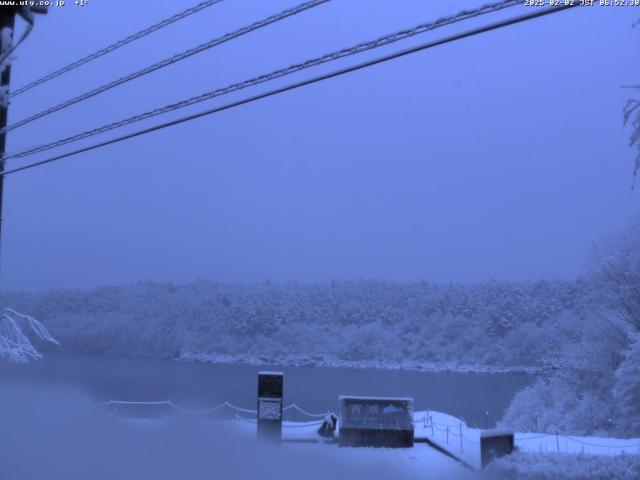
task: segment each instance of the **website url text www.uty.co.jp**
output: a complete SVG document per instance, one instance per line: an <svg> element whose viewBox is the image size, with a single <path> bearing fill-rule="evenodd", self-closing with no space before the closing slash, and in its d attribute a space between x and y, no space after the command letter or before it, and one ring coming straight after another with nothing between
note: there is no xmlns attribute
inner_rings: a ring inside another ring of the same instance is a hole
<svg viewBox="0 0 640 480"><path fill-rule="evenodd" d="M65 0L0 0L0 6L27 7L60 7L65 5Z"/></svg>

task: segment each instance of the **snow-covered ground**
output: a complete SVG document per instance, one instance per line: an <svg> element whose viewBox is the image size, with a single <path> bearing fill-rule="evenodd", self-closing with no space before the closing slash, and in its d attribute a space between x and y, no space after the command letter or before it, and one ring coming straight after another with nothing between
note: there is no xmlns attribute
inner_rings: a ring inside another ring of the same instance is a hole
<svg viewBox="0 0 640 480"><path fill-rule="evenodd" d="M423 466L432 462L437 458L439 464L446 465L443 459L448 457L420 441L426 439L446 451L456 459L459 467L468 470L481 470L480 437L482 430L469 427L459 418L438 411L415 411L414 416L414 429L417 442L414 450L400 450L390 453L381 448L380 459L391 462L401 462L407 473L424 471ZM515 442L517 450L524 452L615 456L616 455L640 455L640 439L628 439L572 436L538 433L515 433ZM310 422L283 422L283 439L287 441L314 441L318 439L316 432L321 421ZM246 433L251 434L255 433L255 420L237 416L236 427ZM412 451L414 454L405 454Z"/></svg>
<svg viewBox="0 0 640 480"><path fill-rule="evenodd" d="M410 449L366 448L341 448L334 444L327 444L320 441L314 444L299 442L317 438L316 433L318 426L312 423L305 426L286 421L283 427L283 448L293 453L312 452L322 455L329 461L335 461L348 466L365 465L373 471L380 473L384 472L389 474L391 478L424 479L425 477L437 479L445 479L472 478L472 472L457 461L446 456L424 443L418 443ZM241 428L254 439L255 425L248 422L240 422Z"/></svg>
<svg viewBox="0 0 640 480"><path fill-rule="evenodd" d="M638 480L640 476L640 455L621 455L613 456L552 453L528 453L518 452L492 462L483 472L483 477L492 480Z"/></svg>
<svg viewBox="0 0 640 480"><path fill-rule="evenodd" d="M515 432L515 443L516 449L522 452L580 454L613 456L618 455L640 455L640 438L625 439L527 432ZM414 425L416 438L427 438L473 468L480 469L480 437L482 430L468 427L463 420L440 412L427 411L414 413Z"/></svg>
<svg viewBox="0 0 640 480"><path fill-rule="evenodd" d="M325 443L317 434L320 422L283 422L283 444L277 449L278 454L295 463L299 459L313 459L310 468L314 468L314 461L323 466L327 478L346 478L341 476L334 477L332 473L348 473L350 478L397 479L471 479L476 477L475 473L458 461L442 453L425 443L416 443L414 448L405 449L373 448L341 448L335 443ZM256 421L239 415L235 420L212 423L215 428L239 434L249 453L256 448ZM161 431L169 427L172 422L164 420L152 420L128 419L124 421L134 430L147 431Z"/></svg>
<svg viewBox="0 0 640 480"><path fill-rule="evenodd" d="M480 437L482 430L468 427L463 419L441 412L428 410L414 412L414 432L417 443L426 440L445 451L453 458L457 459L460 463L473 470L481 470ZM515 432L515 441L516 449L521 452L601 455L613 456L618 455L640 455L640 438L623 439L619 438L585 437L570 435L526 432L526 433ZM293 442L316 442L321 440L316 433L322 422L322 414L315 414L307 412L293 403L285 409L296 409L303 415L310 417L310 421L302 422L283 421L283 440ZM231 409L236 410L235 419L229 423L234 429L250 436L255 435L256 421L252 417L253 411L226 404ZM168 401L168 406L181 409ZM127 405L133 405L128 402L121 402Z"/></svg>

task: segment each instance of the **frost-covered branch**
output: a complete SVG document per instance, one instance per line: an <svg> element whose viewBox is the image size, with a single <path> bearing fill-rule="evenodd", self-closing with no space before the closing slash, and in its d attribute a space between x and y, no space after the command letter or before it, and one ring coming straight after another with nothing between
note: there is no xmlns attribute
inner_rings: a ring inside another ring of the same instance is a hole
<svg viewBox="0 0 640 480"><path fill-rule="evenodd" d="M636 146L639 152L635 160L635 164L633 176L634 176L634 187L636 177L640 168L640 100L634 99L629 99L623 110L623 118L625 126L630 125L632 129L630 137L630 147Z"/></svg>
<svg viewBox="0 0 640 480"><path fill-rule="evenodd" d="M636 99L629 99L623 110L624 126L631 125L632 130L630 138L630 147L636 146L639 152L635 160L635 164L633 174L632 190L634 188L637 176L640 169L640 100ZM640 84L622 87L631 89L640 90ZM640 25L640 19L631 26L634 28Z"/></svg>
<svg viewBox="0 0 640 480"><path fill-rule="evenodd" d="M0 316L0 360L6 360L18 363L25 363L40 358L41 355L34 346L25 332L31 333L40 340L59 345L58 341L52 337L42 323L27 315L21 314L10 308L4 308Z"/></svg>

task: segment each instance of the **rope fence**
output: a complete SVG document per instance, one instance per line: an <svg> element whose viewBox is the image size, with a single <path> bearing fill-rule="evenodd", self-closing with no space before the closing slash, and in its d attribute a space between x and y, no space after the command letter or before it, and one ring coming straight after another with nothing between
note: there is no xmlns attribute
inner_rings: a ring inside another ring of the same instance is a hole
<svg viewBox="0 0 640 480"><path fill-rule="evenodd" d="M293 425L283 421L282 428L292 429L290 428L305 428L314 427L322 425L323 421L316 421L312 422L307 422ZM235 417L235 421L243 421L249 423L256 424L258 420L249 418L236 414Z"/></svg>
<svg viewBox="0 0 640 480"><path fill-rule="evenodd" d="M464 451L464 442L475 446L480 445L480 441L468 437L464 432L466 430L478 430L462 426L462 422L458 425L442 424L433 421L433 418L429 416L414 420L413 424L422 424L428 436L432 437L441 441L447 445L453 445L457 444L460 452ZM524 437L521 433L516 439L516 443L541 440L542 439L556 437L556 444L554 449L561 453L560 439L578 444L583 446L582 451L584 454L584 446L607 449L608 450L617 450L622 454L627 454L631 451L637 451L640 456L640 443L616 444L607 444L591 442L570 436L557 433L544 434ZM451 441L455 437L455 442Z"/></svg>
<svg viewBox="0 0 640 480"><path fill-rule="evenodd" d="M191 409L178 405L171 400L153 401L127 401L110 400L95 405L99 407L114 406L164 406L173 408L183 413L196 414L207 414L216 412L224 408L228 408L237 412L257 415L257 410L244 408L230 403L226 401L213 407L205 409ZM323 418L332 413L328 411L324 413L313 413L306 410L293 403L283 408L283 412L291 410L295 411L312 418Z"/></svg>
<svg viewBox="0 0 640 480"><path fill-rule="evenodd" d="M298 406L294 403L293 403L288 406L283 408L283 411L286 411L290 409L293 409L301 413L310 417L317 418L323 418L332 412L316 413L312 413L305 410Z"/></svg>
<svg viewBox="0 0 640 480"><path fill-rule="evenodd" d="M616 448L620 449L631 448L640 448L640 443L627 445L608 445L596 444L588 442L567 436L561 434L560 437L579 444L596 447L601 448Z"/></svg>

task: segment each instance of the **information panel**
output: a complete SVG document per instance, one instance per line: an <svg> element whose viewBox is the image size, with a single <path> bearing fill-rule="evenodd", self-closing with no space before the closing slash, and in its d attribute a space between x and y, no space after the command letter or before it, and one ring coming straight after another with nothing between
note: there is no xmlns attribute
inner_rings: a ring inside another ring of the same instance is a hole
<svg viewBox="0 0 640 480"><path fill-rule="evenodd" d="M340 436L339 445L345 446L413 447L414 430L413 425L413 398L340 396Z"/></svg>

